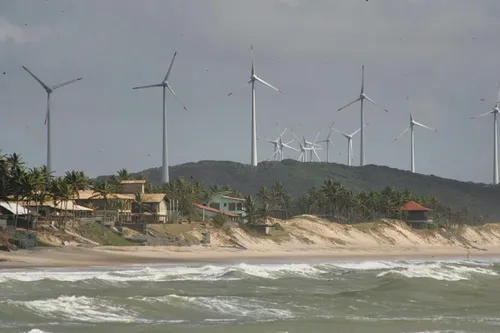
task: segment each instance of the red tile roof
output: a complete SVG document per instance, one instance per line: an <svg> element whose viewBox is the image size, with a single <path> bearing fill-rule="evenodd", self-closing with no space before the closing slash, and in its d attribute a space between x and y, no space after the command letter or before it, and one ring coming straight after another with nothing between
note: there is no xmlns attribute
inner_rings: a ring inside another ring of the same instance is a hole
<svg viewBox="0 0 500 333"><path fill-rule="evenodd" d="M414 201L409 201L408 203L400 208L400 211L430 211L431 209L425 207L419 204Z"/></svg>
<svg viewBox="0 0 500 333"><path fill-rule="evenodd" d="M208 207L197 203L193 203L193 205L200 209L208 211L215 213L219 213L230 217L237 217L238 215L231 213L218 210L214 208Z"/></svg>

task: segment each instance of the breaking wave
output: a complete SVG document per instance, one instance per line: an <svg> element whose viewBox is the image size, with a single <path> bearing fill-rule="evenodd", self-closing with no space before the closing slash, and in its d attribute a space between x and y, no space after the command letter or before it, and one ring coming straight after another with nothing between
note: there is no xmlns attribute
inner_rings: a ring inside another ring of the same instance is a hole
<svg viewBox="0 0 500 333"><path fill-rule="evenodd" d="M243 263L229 266L217 265L191 266L166 266L134 267L110 269L98 269L83 271L72 270L6 271L0 273L0 282L24 282L49 281L72 282L98 280L108 282L121 282L148 281L152 282L169 281L205 281L259 279L268 279L273 280L287 278L298 278L328 280L349 272L374 272L378 277L391 276L397 276L409 278L426 278L447 281L469 280L478 275L491 276L497 276L500 271L498 263L491 262L469 261L365 261L363 262L341 262L322 264L249 264Z"/></svg>

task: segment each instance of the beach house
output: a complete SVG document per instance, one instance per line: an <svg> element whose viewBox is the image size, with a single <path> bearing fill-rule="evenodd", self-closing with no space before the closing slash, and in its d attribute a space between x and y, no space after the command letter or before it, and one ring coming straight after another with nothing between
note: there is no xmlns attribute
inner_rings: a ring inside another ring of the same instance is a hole
<svg viewBox="0 0 500 333"><path fill-rule="evenodd" d="M209 201L203 205L214 209L233 214L237 215L239 217L245 217L244 205L245 199L230 196L224 193L216 193L210 197Z"/></svg>
<svg viewBox="0 0 500 333"><path fill-rule="evenodd" d="M433 220L429 218L429 212L432 210L419 204L414 201L410 201L399 209L403 214L403 218L408 224L414 228L419 229L423 229L427 228L430 223L433 223Z"/></svg>

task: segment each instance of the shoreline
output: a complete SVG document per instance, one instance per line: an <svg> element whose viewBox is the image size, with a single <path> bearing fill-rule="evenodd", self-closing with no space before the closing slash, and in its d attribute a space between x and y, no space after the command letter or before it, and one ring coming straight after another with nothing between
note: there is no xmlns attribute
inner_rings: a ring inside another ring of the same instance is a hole
<svg viewBox="0 0 500 333"><path fill-rule="evenodd" d="M224 247L207 247L199 246L181 247L159 246L155 247L145 246L118 247L104 246L90 248L67 246L69 247L39 248L32 250L19 250L15 252L0 253L0 271L12 269L63 268L79 268L162 264L203 263L236 263L252 261L262 263L273 261L333 260L338 261L352 260L356 261L371 260L441 260L446 259L471 260L500 258L500 247L496 246L479 249L469 249L469 255L467 259L467 249L457 246L403 246L353 247L332 247L324 248L312 246L308 247L277 247L273 249L261 249L257 248L244 250Z"/></svg>

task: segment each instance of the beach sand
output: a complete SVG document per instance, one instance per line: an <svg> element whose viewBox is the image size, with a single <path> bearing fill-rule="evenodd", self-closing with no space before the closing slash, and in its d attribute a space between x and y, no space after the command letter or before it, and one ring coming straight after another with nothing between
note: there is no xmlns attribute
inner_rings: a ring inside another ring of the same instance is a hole
<svg viewBox="0 0 500 333"><path fill-rule="evenodd" d="M281 236L257 236L237 227L233 228L228 232L209 226L193 225L183 236L188 236L199 241L202 237L202 231L211 231L211 246L194 245L188 246L98 246L94 247L78 246L74 242L67 246L39 248L0 253L0 268L49 267L104 266L180 262L208 262L266 260L303 260L318 258L330 260L423 259L456 258L473 260L480 257L500 257L500 224L492 224L474 227L465 226L452 229L414 230L401 221L391 220L382 220L375 223L364 223L353 225L345 225L324 221L311 215L304 215L285 221L273 219L271 223L279 222L283 230ZM169 228L169 225L161 225L157 228Z"/></svg>
<svg viewBox="0 0 500 333"><path fill-rule="evenodd" d="M305 260L309 259L340 260L386 260L409 259L433 259L450 258L467 259L468 252L465 248L457 246L421 246L417 247L381 246L369 248L350 247L322 248L313 246L300 248L296 247L283 247L278 250L268 251L231 249L231 248L193 246L189 247L150 247L146 246L134 247L97 247L91 248L67 246L58 248L40 248L33 250L23 250L7 253L0 253L0 269L47 267L112 266L142 264L190 262L218 262L256 260L292 260L296 259ZM500 257L500 247L496 246L479 250L473 249L469 250L469 260L488 257Z"/></svg>

